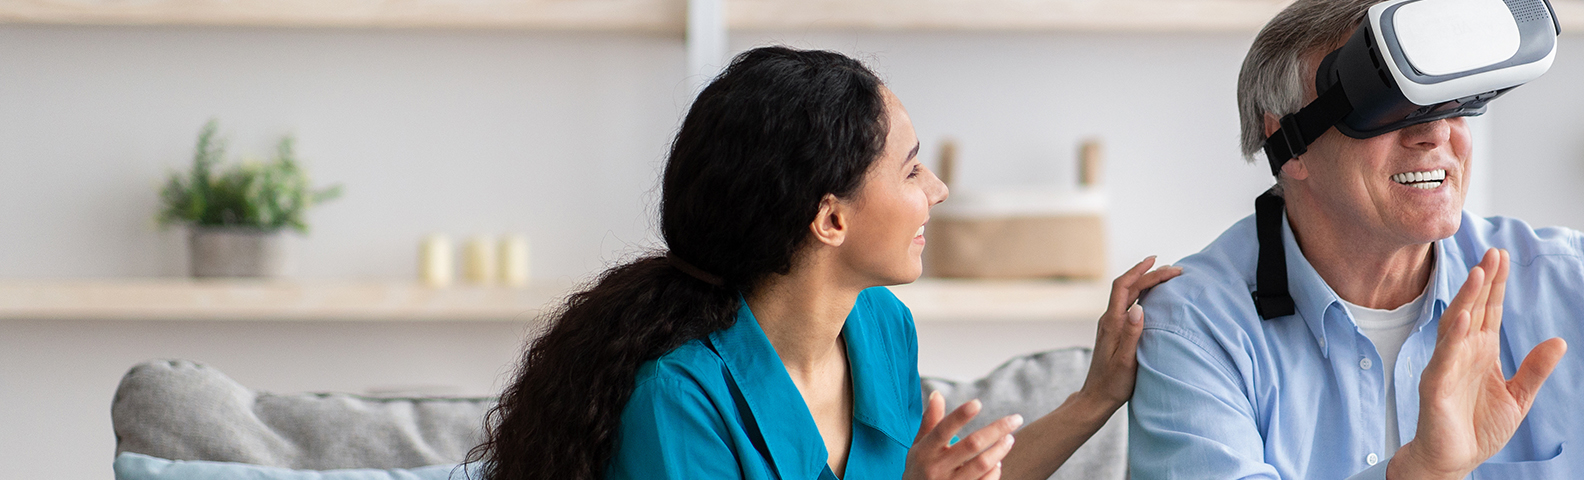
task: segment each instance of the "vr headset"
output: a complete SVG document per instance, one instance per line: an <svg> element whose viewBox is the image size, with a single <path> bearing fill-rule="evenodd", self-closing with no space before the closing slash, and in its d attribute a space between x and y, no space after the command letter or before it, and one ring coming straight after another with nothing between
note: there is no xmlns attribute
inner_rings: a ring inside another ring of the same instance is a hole
<svg viewBox="0 0 1584 480"><path fill-rule="evenodd" d="M1274 176L1286 161L1306 152L1308 146L1332 126L1351 138L1364 139L1417 124L1453 117L1482 115L1488 102L1548 71L1553 60L1560 27L1548 0L1390 0L1370 7L1366 19L1342 47L1328 54L1319 65L1314 82L1318 98L1295 113L1282 117L1279 128L1263 144Z"/></svg>

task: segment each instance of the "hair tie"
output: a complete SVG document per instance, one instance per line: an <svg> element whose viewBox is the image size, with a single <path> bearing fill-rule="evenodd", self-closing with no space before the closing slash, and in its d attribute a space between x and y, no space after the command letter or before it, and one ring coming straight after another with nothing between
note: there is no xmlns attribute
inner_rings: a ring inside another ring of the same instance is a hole
<svg viewBox="0 0 1584 480"><path fill-rule="evenodd" d="M672 253L667 251L666 259L671 266L692 277L708 284L718 287L723 287L725 284L721 277L711 274L700 269Z"/></svg>

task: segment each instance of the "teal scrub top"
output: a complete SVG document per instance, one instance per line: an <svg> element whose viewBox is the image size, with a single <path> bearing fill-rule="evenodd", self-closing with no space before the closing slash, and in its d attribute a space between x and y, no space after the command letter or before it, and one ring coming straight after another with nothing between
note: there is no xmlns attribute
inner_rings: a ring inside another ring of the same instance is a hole
<svg viewBox="0 0 1584 480"><path fill-rule="evenodd" d="M613 460L607 479L837 479L827 465L827 450L806 404L746 303L738 311L735 325L688 342L638 369L634 392L623 412ZM899 479L923 412L918 370L916 334L910 311L889 290L879 286L861 292L843 327L854 393L852 439L844 479Z"/></svg>

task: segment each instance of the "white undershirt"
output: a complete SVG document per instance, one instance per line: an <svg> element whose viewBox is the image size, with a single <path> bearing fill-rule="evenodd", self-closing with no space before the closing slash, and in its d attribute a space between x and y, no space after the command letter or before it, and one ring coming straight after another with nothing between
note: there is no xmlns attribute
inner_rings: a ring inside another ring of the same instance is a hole
<svg viewBox="0 0 1584 480"><path fill-rule="evenodd" d="M1396 404L1396 393L1394 379L1396 361L1402 346L1411 333L1413 327L1422 312L1426 294L1422 292L1418 298L1392 310L1383 310L1367 308L1342 300L1343 305L1347 308L1361 331L1374 345L1381 359L1386 389L1385 400L1385 451L1392 452L1401 446Z"/></svg>

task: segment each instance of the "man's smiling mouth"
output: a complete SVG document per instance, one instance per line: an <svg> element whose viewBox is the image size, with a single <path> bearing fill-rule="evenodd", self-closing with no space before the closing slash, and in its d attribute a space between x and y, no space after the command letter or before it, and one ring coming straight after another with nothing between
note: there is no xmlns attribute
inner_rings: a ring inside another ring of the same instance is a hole
<svg viewBox="0 0 1584 480"><path fill-rule="evenodd" d="M1434 189L1442 185L1446 178L1446 169L1437 169L1437 170L1414 172L1408 172L1391 175L1391 179L1395 182L1412 187L1427 190Z"/></svg>

